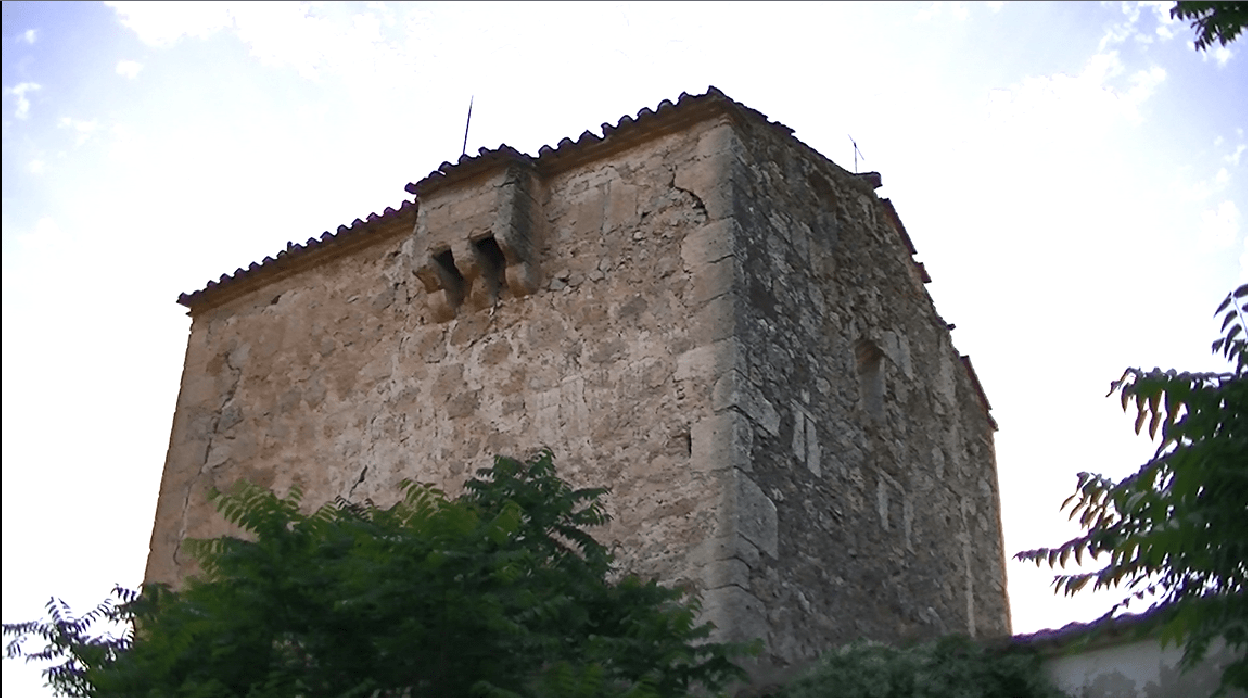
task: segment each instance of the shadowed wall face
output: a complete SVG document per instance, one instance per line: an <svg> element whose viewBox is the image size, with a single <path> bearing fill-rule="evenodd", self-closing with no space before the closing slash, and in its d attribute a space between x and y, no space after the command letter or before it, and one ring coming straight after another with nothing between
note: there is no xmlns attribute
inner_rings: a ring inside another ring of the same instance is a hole
<svg viewBox="0 0 1248 698"><path fill-rule="evenodd" d="M753 431L750 478L777 508L778 556L750 572L750 589L766 608L772 652L793 663L858 637L899 640L956 632L982 636L1006 635L1010 632L992 421L968 362L953 349L947 327L924 288L925 276L890 203L874 196L872 178L850 175L775 130L751 123L741 127L742 157L731 175L737 192L734 219L738 234L735 292L718 301L738 318L733 334L744 356L738 381L758 393L754 401L774 405L779 424Z"/></svg>
<svg viewBox="0 0 1248 698"><path fill-rule="evenodd" d="M892 210L863 179L847 173L741 105L710 95L691 99L598 141L532 159L514 153L476 159L415 185L420 204L369 223L368 236L191 304L194 319L148 562L147 580L176 582L195 570L180 541L228 532L205 496L242 478L282 491L298 484L309 507L340 497L390 504L403 477L437 484L453 493L495 454L522 455L541 445L553 449L560 474L579 485L609 485L612 523L599 532L627 571L693 587L703 592L705 614L726 638L765 638L771 663L795 664L830 645L863 636L886 640L956 631L993 635L1009 633L991 421L981 394L931 303Z"/></svg>

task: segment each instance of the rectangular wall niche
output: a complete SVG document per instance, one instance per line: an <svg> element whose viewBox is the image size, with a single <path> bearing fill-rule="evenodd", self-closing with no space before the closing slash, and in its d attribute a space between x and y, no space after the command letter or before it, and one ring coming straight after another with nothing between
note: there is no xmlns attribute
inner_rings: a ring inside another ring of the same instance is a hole
<svg viewBox="0 0 1248 698"><path fill-rule="evenodd" d="M430 260L435 267L443 287L454 297L456 305L462 299L464 290L464 278L456 266L452 250L446 249L434 255Z"/></svg>
<svg viewBox="0 0 1248 698"><path fill-rule="evenodd" d="M883 351L875 344L867 340L860 340L856 346L856 352L857 374L860 392L860 398L863 411L873 420L881 420L883 416L884 383L882 367Z"/></svg>
<svg viewBox="0 0 1248 698"><path fill-rule="evenodd" d="M489 235L474 241L474 249L481 272L482 290L487 294L491 305L497 302L506 283L505 278L506 259L504 253L493 236Z"/></svg>

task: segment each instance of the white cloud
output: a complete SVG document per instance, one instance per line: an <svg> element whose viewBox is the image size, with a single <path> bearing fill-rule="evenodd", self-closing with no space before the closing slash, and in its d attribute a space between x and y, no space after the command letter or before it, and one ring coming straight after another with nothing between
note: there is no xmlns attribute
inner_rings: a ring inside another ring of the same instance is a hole
<svg viewBox="0 0 1248 698"><path fill-rule="evenodd" d="M332 62L331 54L343 44L343 37L331 21L309 15L308 7L292 3L261 4L255 3L235 11L239 37L251 47L251 53L267 65L289 65L306 78L314 79Z"/></svg>
<svg viewBox="0 0 1248 698"><path fill-rule="evenodd" d="M926 21L931 19L942 13L945 7L947 6L952 16L959 21L964 20L969 16L969 8L965 2L948 2L936 1L926 8L921 10L916 14L915 18L920 21Z"/></svg>
<svg viewBox="0 0 1248 698"><path fill-rule="evenodd" d="M55 219L47 216L38 220L31 230L27 232L19 232L14 236L19 252L36 257L50 258L51 255L60 254L66 251L66 237L61 231Z"/></svg>
<svg viewBox="0 0 1248 698"><path fill-rule="evenodd" d="M110 130L111 140L109 147L110 157L117 161L136 164L143 161L143 159L152 155L134 130L122 124L114 124Z"/></svg>
<svg viewBox="0 0 1248 698"><path fill-rule="evenodd" d="M25 95L29 92L33 92L41 90L41 85L30 82L23 82L11 88L4 88L3 92L7 95L14 95L16 99L15 117L19 119L24 119L28 118L31 102Z"/></svg>
<svg viewBox="0 0 1248 698"><path fill-rule="evenodd" d="M1154 66L1149 69L1136 72L1129 78L1132 85L1126 93L1126 104L1132 117L1138 121L1137 107L1151 96L1154 92L1156 87L1163 82L1166 76L1165 70L1158 66Z"/></svg>
<svg viewBox="0 0 1248 698"><path fill-rule="evenodd" d="M1224 67L1233 54L1230 48L1225 46L1218 46L1214 51L1214 55L1219 68Z"/></svg>
<svg viewBox="0 0 1248 698"><path fill-rule="evenodd" d="M231 5L227 3L197 2L160 3L144 2L119 2L106 2L116 10L123 25L135 32L140 40L152 46L165 46L172 45L185 36L205 37L232 24Z"/></svg>
<svg viewBox="0 0 1248 698"><path fill-rule="evenodd" d="M1159 23L1154 32L1163 39L1168 41L1176 35L1175 28L1181 26L1180 21L1172 17L1169 10L1174 6L1172 2L1164 1L1145 2L1141 5L1149 6L1153 11L1153 17Z"/></svg>
<svg viewBox="0 0 1248 698"><path fill-rule="evenodd" d="M18 41L33 45L37 39L37 30L33 29L29 29L18 36Z"/></svg>
<svg viewBox="0 0 1248 698"><path fill-rule="evenodd" d="M136 61L123 59L119 61L116 67L116 73L129 79L134 80L143 67L142 64Z"/></svg>
<svg viewBox="0 0 1248 698"><path fill-rule="evenodd" d="M282 2L182 3L109 2L116 10L124 26L132 30L146 43L157 46L170 45L186 37L205 37L221 29L233 30L254 56L268 66L290 66L306 79L316 79L326 72L342 72L365 76L369 84L362 87L399 84L411 77L418 64L405 48L416 48L427 54L427 47L408 47L386 41L381 32L382 24L388 27L395 24L393 13L383 6L375 13L371 10L342 20L340 11L324 8L317 4Z"/></svg>
<svg viewBox="0 0 1248 698"><path fill-rule="evenodd" d="M1188 202L1193 201L1201 201L1212 196L1214 192L1207 180L1201 180L1188 184L1184 183L1179 185L1180 196L1180 200Z"/></svg>
<svg viewBox="0 0 1248 698"><path fill-rule="evenodd" d="M1200 241L1202 245L1217 249L1229 247L1237 237L1239 229L1239 219L1240 213L1234 202L1230 200L1226 200L1213 210L1208 210L1203 213L1200 235Z"/></svg>
<svg viewBox="0 0 1248 698"><path fill-rule="evenodd" d="M36 159L28 162L28 171L33 174L41 174L45 172L46 168L46 164L41 159Z"/></svg>
<svg viewBox="0 0 1248 698"><path fill-rule="evenodd" d="M941 7L943 3L938 1L939 2L934 2L926 8L922 9L915 15L915 19L919 21L925 21L929 20L935 16Z"/></svg>
<svg viewBox="0 0 1248 698"><path fill-rule="evenodd" d="M1225 168L1220 168L1215 176L1215 183L1220 185L1224 185L1229 182L1229 178L1230 179L1228 170Z"/></svg>
<svg viewBox="0 0 1248 698"><path fill-rule="evenodd" d="M46 217L39 220L36 224L34 234L45 239L60 236L60 230L55 220L49 217Z"/></svg>
<svg viewBox="0 0 1248 698"><path fill-rule="evenodd" d="M1248 147L1241 143L1237 147L1234 153L1223 157L1224 160L1234 166L1238 166L1242 155ZM1242 137L1242 130L1240 134Z"/></svg>
<svg viewBox="0 0 1248 698"><path fill-rule="evenodd" d="M98 122L94 120L88 121L75 119L68 117L62 117L58 122L58 128L68 128L78 133L76 145L82 145L90 139L93 133L97 130L99 126Z"/></svg>
<svg viewBox="0 0 1248 698"><path fill-rule="evenodd" d="M1090 134L1099 127L1107 127L1120 117L1138 124L1140 106L1154 94L1157 86L1165 80L1166 71L1158 66L1134 72L1126 78L1126 89L1122 88L1122 78L1126 71L1116 51L1094 54L1077 76L1060 73L1023 79L1023 83L989 93L989 119L1001 123L1009 123L1037 132L1065 131L1073 136Z"/></svg>
<svg viewBox="0 0 1248 698"><path fill-rule="evenodd" d="M251 53L266 64L290 66L306 78L315 79L327 72L338 72L363 77L374 85L394 85L410 78L416 68L416 62L403 46L389 42L382 36L382 20L372 13L352 15L348 21L337 21L314 13L315 8L289 3L245 3L233 11L240 39L250 46Z"/></svg>
<svg viewBox="0 0 1248 698"><path fill-rule="evenodd" d="M1240 282L1243 283L1248 282L1248 236L1244 238L1243 250L1240 257Z"/></svg>
<svg viewBox="0 0 1248 698"><path fill-rule="evenodd" d="M1174 3L1153 1L1136 3L1126 2L1121 3L1121 9L1125 17L1123 21L1111 25L1101 40L1098 51L1103 51L1108 48L1131 39L1138 43L1149 44L1153 42L1154 35L1166 42L1175 36L1174 26L1178 21L1171 18L1169 12ZM1144 25L1156 22L1157 26L1150 31ZM1141 12L1147 8L1150 12Z"/></svg>
<svg viewBox="0 0 1248 698"><path fill-rule="evenodd" d="M1083 74L1079 77L1098 83L1102 83L1121 74L1125 71L1116 51L1094 54L1088 61Z"/></svg>
<svg viewBox="0 0 1248 698"><path fill-rule="evenodd" d="M1099 43L1098 52L1102 52L1107 48L1122 43L1136 33L1135 26L1140 17L1139 6L1124 2L1121 7L1126 17L1125 21L1111 25Z"/></svg>
<svg viewBox="0 0 1248 698"><path fill-rule="evenodd" d="M1004 3L1003 1L991 1L986 3L987 7L994 13L999 11L1003 7Z"/></svg>

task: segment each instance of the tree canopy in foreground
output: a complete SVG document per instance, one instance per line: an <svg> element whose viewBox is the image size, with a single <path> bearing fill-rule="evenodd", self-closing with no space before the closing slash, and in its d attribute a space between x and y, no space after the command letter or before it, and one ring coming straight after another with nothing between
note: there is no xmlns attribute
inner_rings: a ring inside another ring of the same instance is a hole
<svg viewBox="0 0 1248 698"><path fill-rule="evenodd" d="M107 602L78 619L60 602L49 603L50 620L4 626L7 656L54 662L44 675L60 695L93 697L376 696L607 697L683 696L696 687L716 691L744 674L730 659L748 651L746 646L707 642L710 626L694 624L697 606L680 592L632 577L608 582L613 558L586 530L607 521L601 499L606 489L574 489L556 476L549 450L526 461L499 458L467 483L465 494L453 500L431 487L405 481L401 500L389 509L338 501L303 515L298 489L283 497L247 484L214 498L225 519L246 531L248 539L228 537L196 542L192 548L204 572L179 590L152 584L138 594L118 588L119 604ZM91 633L93 627L112 620L139 629L117 637ZM44 646L29 652L23 643L40 638Z"/></svg>
<svg viewBox="0 0 1248 698"><path fill-rule="evenodd" d="M990 647L961 636L950 636L912 646L898 648L875 642L859 641L826 653L801 676L788 684L776 695L780 698L1068 698L1044 675L1039 654L1024 647L1008 646Z"/></svg>
<svg viewBox="0 0 1248 698"><path fill-rule="evenodd" d="M1151 459L1119 483L1095 473L1079 473L1077 491L1062 504L1087 532L1056 547L1019 552L1015 558L1063 567L1072 556L1077 563L1107 555L1106 564L1096 572L1057 575L1054 582L1057 591L1073 594L1091 584L1093 589L1124 586L1131 593L1107 613L1109 617L1135 599L1158 598L1153 608L1162 624L1161 641L1183 643L1182 667L1190 668L1202 659L1213 641L1221 637L1233 650L1248 649L1248 374L1248 347L1245 340L1248 284L1228 295L1214 314L1221 317L1222 336L1213 342L1212 349L1232 363L1232 371L1199 373L1130 369L1110 389L1120 394L1124 411L1135 402L1137 434L1147 425L1150 438L1160 434L1160 445ZM1242 656L1223 671L1222 687L1248 688L1248 656Z"/></svg>
<svg viewBox="0 0 1248 698"><path fill-rule="evenodd" d="M1183 1L1176 3L1170 12L1172 19L1190 20L1190 24L1196 35L1195 46L1196 50L1206 50L1216 42L1223 46L1234 41L1242 32L1248 23L1248 2L1231 2Z"/></svg>

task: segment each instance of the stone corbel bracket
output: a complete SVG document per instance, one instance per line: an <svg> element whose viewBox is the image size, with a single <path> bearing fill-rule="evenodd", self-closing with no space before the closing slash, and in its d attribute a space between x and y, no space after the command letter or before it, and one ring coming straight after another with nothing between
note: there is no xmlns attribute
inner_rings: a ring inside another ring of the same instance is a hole
<svg viewBox="0 0 1248 698"><path fill-rule="evenodd" d="M518 158L479 164L466 176L430 177L415 187L421 202L410 247L412 270L428 294L428 305L435 322L451 321L465 306L470 310L492 308L508 297L521 297L534 293L541 285L540 269L536 259L537 241L544 220L540 202L540 180L530 162Z"/></svg>

